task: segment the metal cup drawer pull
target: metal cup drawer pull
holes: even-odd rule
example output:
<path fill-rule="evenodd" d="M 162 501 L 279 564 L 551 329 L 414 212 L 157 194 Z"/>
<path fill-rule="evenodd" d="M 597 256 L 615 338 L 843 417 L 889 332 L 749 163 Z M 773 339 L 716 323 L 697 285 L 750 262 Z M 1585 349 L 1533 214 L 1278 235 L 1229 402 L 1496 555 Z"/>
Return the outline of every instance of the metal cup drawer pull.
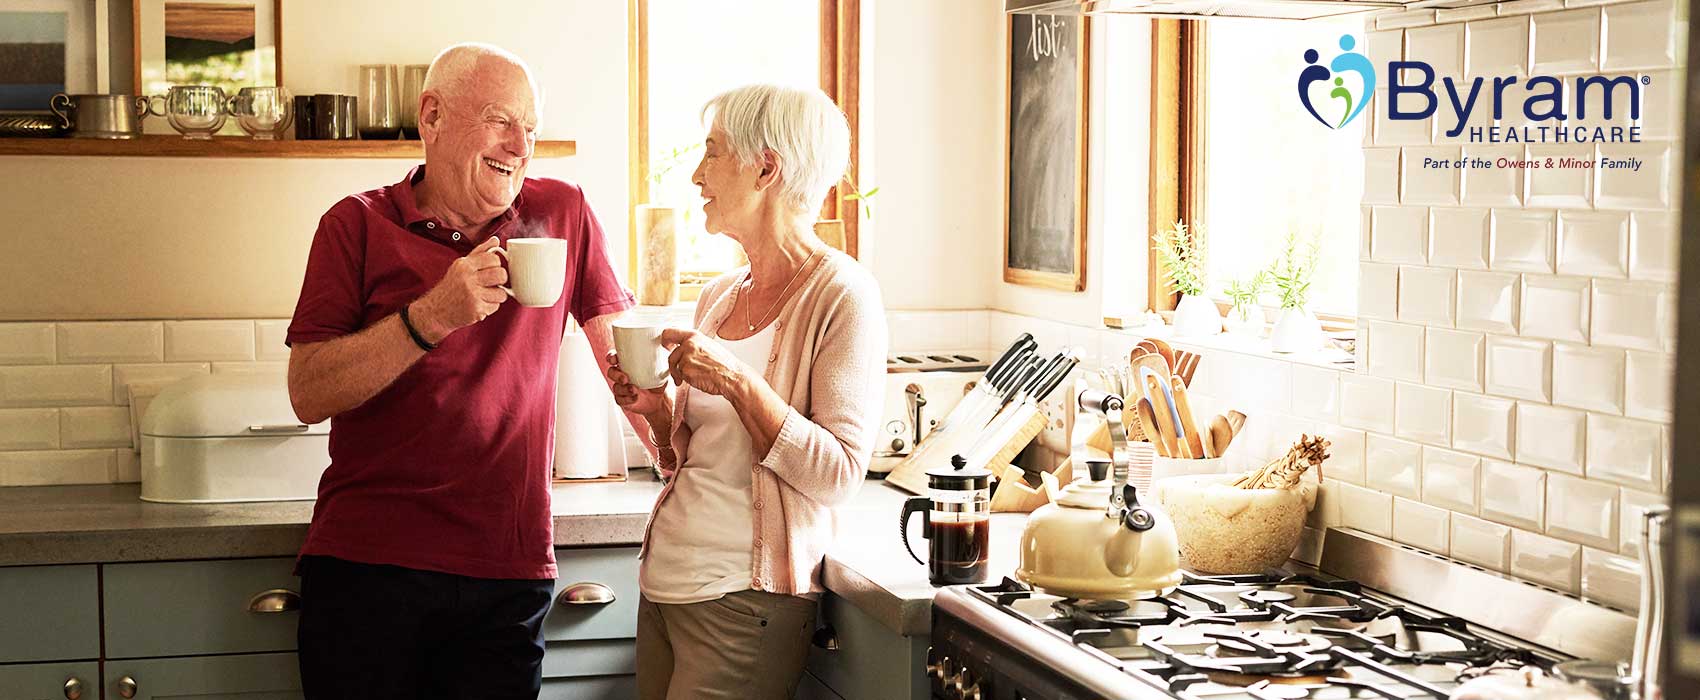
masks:
<path fill-rule="evenodd" d="M 73 676 L 65 682 L 63 690 L 64 697 L 68 700 L 82 700 L 84 687 L 81 679 Z"/>
<path fill-rule="evenodd" d="M 615 601 L 616 597 L 611 588 L 603 584 L 592 582 L 578 582 L 565 587 L 556 598 L 557 604 L 572 605 L 606 605 Z"/>
<path fill-rule="evenodd" d="M 117 683 L 117 691 L 119 696 L 127 700 L 136 697 L 139 687 L 137 682 L 130 676 L 123 676 Z"/>
<path fill-rule="evenodd" d="M 301 598 L 299 594 L 291 590 L 279 588 L 263 591 L 256 594 L 249 601 L 247 607 L 248 612 L 255 613 L 280 613 L 300 610 Z"/>

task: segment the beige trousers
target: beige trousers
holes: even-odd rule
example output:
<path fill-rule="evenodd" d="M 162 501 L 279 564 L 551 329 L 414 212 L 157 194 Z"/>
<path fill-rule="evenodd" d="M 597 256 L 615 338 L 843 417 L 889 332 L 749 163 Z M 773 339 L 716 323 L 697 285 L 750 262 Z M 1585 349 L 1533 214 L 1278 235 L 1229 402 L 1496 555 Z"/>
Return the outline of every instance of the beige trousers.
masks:
<path fill-rule="evenodd" d="M 641 700 L 725 699 L 730 700 L 790 700 L 798 685 L 817 614 L 816 601 L 805 597 L 746 590 L 708 601 L 689 604 L 659 604 L 640 598 L 636 647 L 638 695 Z"/>

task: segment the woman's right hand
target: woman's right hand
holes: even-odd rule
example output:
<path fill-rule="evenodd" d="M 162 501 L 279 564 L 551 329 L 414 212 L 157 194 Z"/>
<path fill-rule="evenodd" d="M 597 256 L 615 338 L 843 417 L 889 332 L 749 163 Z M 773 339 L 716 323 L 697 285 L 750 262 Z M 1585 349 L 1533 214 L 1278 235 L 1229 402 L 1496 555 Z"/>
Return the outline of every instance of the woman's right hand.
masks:
<path fill-rule="evenodd" d="M 619 368 L 617 352 L 611 350 L 604 356 L 607 366 L 606 373 L 616 402 L 622 409 L 642 415 L 652 423 L 671 419 L 672 401 L 664 386 L 652 389 L 641 389 L 632 384 L 628 375 Z"/>

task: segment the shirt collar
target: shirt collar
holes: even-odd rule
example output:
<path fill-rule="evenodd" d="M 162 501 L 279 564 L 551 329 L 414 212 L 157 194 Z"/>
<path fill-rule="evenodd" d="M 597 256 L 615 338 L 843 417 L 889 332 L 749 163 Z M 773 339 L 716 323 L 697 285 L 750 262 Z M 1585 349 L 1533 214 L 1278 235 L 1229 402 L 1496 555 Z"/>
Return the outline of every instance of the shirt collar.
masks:
<path fill-rule="evenodd" d="M 393 187 L 393 200 L 404 227 L 450 243 L 471 245 L 475 243 L 453 238 L 455 233 L 448 225 L 420 210 L 417 202 L 416 187 L 423 180 L 426 164 L 419 164 L 410 169 L 406 176 Z M 487 233 L 494 234 L 500 232 L 516 219 L 524 196 L 523 188 L 510 206 L 494 219 Z"/>

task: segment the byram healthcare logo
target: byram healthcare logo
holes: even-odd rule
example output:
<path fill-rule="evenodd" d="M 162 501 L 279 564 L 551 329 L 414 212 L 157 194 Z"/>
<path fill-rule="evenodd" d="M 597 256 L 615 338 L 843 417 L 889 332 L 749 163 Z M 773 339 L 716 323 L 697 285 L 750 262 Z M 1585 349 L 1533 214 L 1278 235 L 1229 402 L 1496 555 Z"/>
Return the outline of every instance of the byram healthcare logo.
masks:
<path fill-rule="evenodd" d="M 1466 134 L 1472 143 L 1536 143 L 1641 142 L 1642 90 L 1653 82 L 1649 76 L 1578 76 L 1569 90 L 1560 77 L 1535 75 L 1522 79 L 1514 75 L 1496 77 L 1476 76 L 1462 82 L 1451 77 L 1437 78 L 1432 64 L 1418 60 L 1388 61 L 1385 74 L 1389 77 L 1385 98 L 1388 119 L 1396 122 L 1434 118 L 1436 131 L 1450 139 Z M 1310 115 L 1329 129 L 1342 129 L 1365 110 L 1377 88 L 1377 72 L 1366 56 L 1353 50 L 1357 42 L 1350 34 L 1339 37 L 1340 54 L 1323 66 L 1317 49 L 1305 49 L 1296 88 L 1301 103 Z M 1627 108 L 1630 125 L 1612 124 L 1614 113 Z M 1471 119 L 1478 109 L 1490 112 L 1478 119 Z"/>
<path fill-rule="evenodd" d="M 1361 113 L 1374 93 L 1376 78 L 1374 67 L 1364 55 L 1353 51 L 1356 40 L 1348 34 L 1340 36 L 1339 45 L 1343 53 L 1333 58 L 1327 67 L 1316 64 L 1320 57 L 1316 49 L 1307 49 L 1303 56 L 1307 65 L 1299 75 L 1297 89 L 1301 102 L 1312 117 L 1331 129 L 1342 128 Z M 1312 100 L 1311 93 L 1312 84 L 1324 81 L 1325 87 L 1330 78 L 1334 87 L 1327 92 L 1328 100 L 1323 103 L 1323 112 L 1342 115 L 1337 123 L 1324 118 Z M 1355 93 L 1345 83 L 1343 72 L 1357 73 L 1359 92 Z M 1335 99 L 1344 103 L 1336 109 L 1332 109 Z"/>

